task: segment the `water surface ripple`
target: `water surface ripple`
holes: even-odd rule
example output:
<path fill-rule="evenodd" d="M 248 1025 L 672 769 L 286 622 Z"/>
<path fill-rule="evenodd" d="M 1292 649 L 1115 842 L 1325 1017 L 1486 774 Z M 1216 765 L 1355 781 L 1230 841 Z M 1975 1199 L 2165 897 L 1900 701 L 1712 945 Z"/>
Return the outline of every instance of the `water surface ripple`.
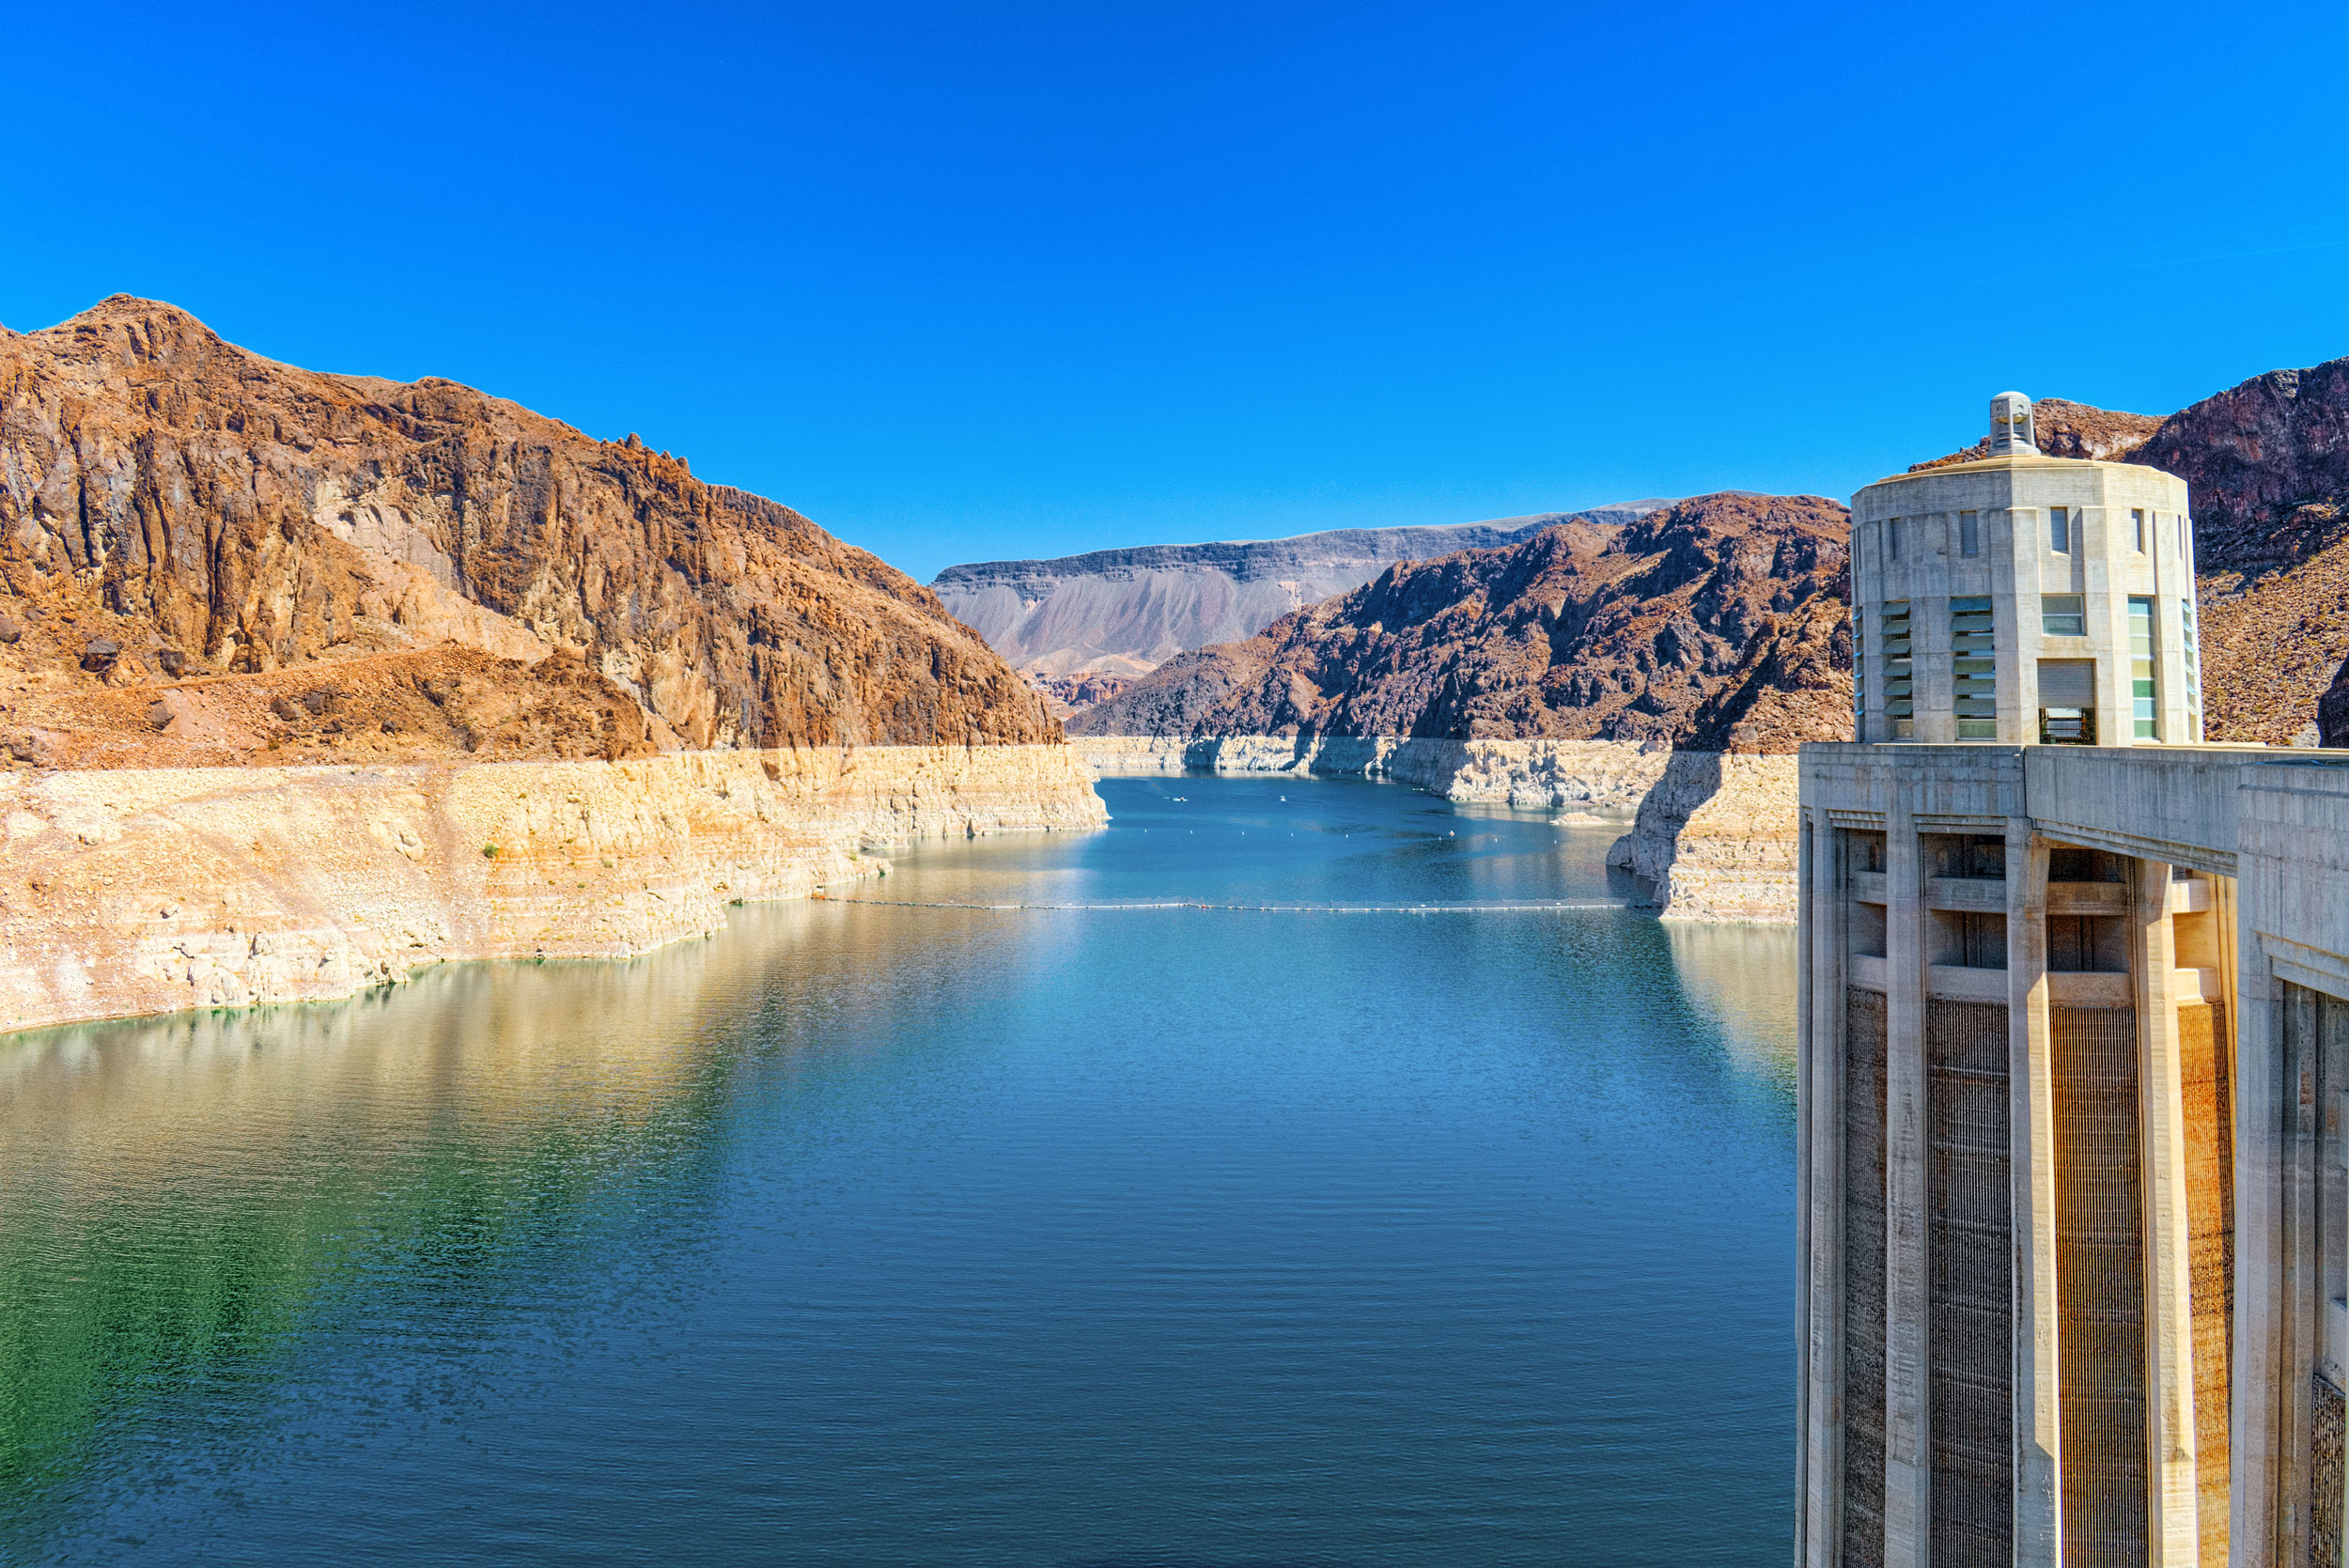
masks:
<path fill-rule="evenodd" d="M 1613 831 L 1449 804 L 1391 784 L 1192 777 L 1105 782 L 1112 828 L 927 848 L 837 900 L 739 909 L 726 933 L 625 963 L 457 965 L 350 1002 L 63 1030 L 0 1040 L 0 1562 L 1196 1565 L 1752 1563 L 1783 1553 L 1792 1474 L 1792 935 L 1670 927 L 1620 905 L 1601 861 Z"/>

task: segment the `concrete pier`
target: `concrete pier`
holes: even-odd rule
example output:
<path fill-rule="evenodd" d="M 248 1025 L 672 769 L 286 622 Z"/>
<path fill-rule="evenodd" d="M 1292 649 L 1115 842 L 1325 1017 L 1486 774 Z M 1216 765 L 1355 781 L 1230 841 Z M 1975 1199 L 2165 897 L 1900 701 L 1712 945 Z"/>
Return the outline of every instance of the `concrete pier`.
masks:
<path fill-rule="evenodd" d="M 1854 499 L 1856 742 L 1805 746 L 1800 765 L 1800 1412 L 1797 1563 L 1803 1568 L 1997 1564 L 2049 1568 L 2349 1565 L 2349 754 L 2203 745 L 2185 487 L 2148 468 L 2048 459 L 2033 447 L 2028 399 L 1995 399 L 1991 457 L 1871 485 Z"/>
<path fill-rule="evenodd" d="M 1800 1563 L 2341 1564 L 2344 1541 L 2344 1385 L 2349 1367 L 2349 756 L 2222 747 L 2106 748 L 1836 744 L 1806 747 L 1803 758 L 1805 1001 L 1801 1045 L 1804 1283 Z M 1968 876 L 1935 876 L 1963 841 Z M 2004 923 L 1992 947 L 1980 941 L 1984 916 Z"/>

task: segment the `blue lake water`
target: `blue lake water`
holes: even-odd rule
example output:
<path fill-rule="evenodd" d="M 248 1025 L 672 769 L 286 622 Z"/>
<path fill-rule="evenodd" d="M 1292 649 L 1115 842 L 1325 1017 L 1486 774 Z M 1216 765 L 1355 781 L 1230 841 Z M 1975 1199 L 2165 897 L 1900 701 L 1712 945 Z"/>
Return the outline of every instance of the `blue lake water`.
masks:
<path fill-rule="evenodd" d="M 448 1563 L 1168 1564 L 1752 1564 L 1788 1549 L 1794 1443 L 1793 935 L 1668 926 L 1609 901 L 1608 830 L 1448 803 L 1392 784 L 1190 777 L 1106 780 L 1110 829 L 926 847 L 844 900 L 740 908 L 725 933 L 624 963 L 452 966 L 352 1002 L 85 1028 L 0 1040 L 0 1562 Z M 1318 908 L 1102 908 L 1151 902 Z"/>

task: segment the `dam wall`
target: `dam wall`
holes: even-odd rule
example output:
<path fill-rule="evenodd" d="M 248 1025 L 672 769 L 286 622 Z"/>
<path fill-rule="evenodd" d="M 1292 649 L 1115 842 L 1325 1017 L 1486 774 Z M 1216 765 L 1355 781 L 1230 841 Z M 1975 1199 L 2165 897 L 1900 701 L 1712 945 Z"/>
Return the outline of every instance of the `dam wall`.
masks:
<path fill-rule="evenodd" d="M 1610 850 L 1610 862 L 1646 884 L 1664 920 L 1790 924 L 1797 914 L 1797 757 L 1668 751 L 1631 742 L 1582 740 L 1244 736 L 1218 737 L 1078 737 L 1070 744 L 1090 765 L 1106 771 L 1359 774 L 1409 784 L 1450 799 L 1558 812 L 1570 820 L 1631 819 L 1632 829 Z"/>
<path fill-rule="evenodd" d="M 456 959 L 624 956 L 719 928 L 731 903 L 807 896 L 824 885 L 886 871 L 875 850 L 924 838 L 1022 830 L 1093 830 L 1108 820 L 1084 763 L 1066 745 L 1000 745 L 693 752 L 630 761 L 86 770 L 0 773 L 0 1031 L 190 1008 L 329 999 L 403 979 L 416 967 Z"/>

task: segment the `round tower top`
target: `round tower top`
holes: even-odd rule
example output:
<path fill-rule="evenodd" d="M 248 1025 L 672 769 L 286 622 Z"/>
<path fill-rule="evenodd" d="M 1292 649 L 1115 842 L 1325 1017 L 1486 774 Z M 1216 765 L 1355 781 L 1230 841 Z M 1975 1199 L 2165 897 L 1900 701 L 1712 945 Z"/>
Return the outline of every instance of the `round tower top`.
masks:
<path fill-rule="evenodd" d="M 2030 400 L 2019 392 L 1999 393 L 1990 402 L 1991 425 L 1989 439 L 1989 456 L 2033 455 L 2038 453 Z"/>

